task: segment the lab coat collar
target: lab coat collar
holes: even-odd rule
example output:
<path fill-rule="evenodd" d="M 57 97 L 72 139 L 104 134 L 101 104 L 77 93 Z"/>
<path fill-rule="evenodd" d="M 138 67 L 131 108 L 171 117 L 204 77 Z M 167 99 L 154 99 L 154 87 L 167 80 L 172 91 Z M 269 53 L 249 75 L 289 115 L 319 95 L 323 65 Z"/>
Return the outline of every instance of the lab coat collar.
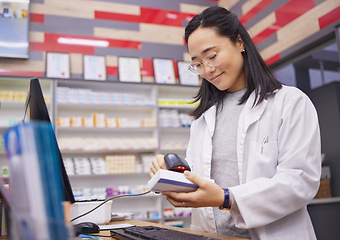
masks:
<path fill-rule="evenodd" d="M 245 125 L 248 126 L 260 119 L 266 107 L 267 103 L 267 99 L 265 98 L 262 102 L 257 105 L 253 106 L 255 98 L 255 91 L 253 91 L 251 95 L 249 97 L 247 101 L 243 110 L 244 114 L 244 117 L 243 117 Z"/>

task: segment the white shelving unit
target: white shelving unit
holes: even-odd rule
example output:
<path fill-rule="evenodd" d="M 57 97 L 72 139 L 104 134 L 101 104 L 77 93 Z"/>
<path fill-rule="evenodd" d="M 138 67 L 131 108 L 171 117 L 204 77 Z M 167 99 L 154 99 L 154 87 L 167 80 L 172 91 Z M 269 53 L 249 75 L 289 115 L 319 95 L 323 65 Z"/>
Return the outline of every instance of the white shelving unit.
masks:
<path fill-rule="evenodd" d="M 98 142 L 103 138 L 126 139 L 140 138 L 154 141 L 154 146 L 148 147 L 139 147 L 135 145 L 128 148 L 96 148 L 86 147 L 82 149 L 63 148 L 59 141 L 61 152 L 64 158 L 104 157 L 108 155 L 136 155 L 136 162 L 140 163 L 143 155 L 153 155 L 174 152 L 184 156 L 187 143 L 189 139 L 189 126 L 161 127 L 159 123 L 159 115 L 161 110 L 175 110 L 179 115 L 194 109 L 189 103 L 198 91 L 198 86 L 182 86 L 133 83 L 109 82 L 77 80 L 62 80 L 40 79 L 41 84 L 58 141 L 64 138 L 91 138 Z M 183 220 L 186 227 L 190 225 L 190 217 L 164 217 L 163 209 L 172 207 L 163 196 L 151 193 L 145 196 L 138 197 L 120 198 L 113 201 L 113 212 L 123 213 L 128 212 L 134 212 L 136 218 L 164 223 L 170 221 Z M 107 188 L 121 186 L 127 186 L 131 189 L 140 189 L 145 186 L 150 178 L 147 172 L 142 171 L 138 173 L 86 175 L 69 175 L 72 188 Z M 0 100 L 0 113 L 1 117 L 0 128 L 1 135 L 9 127 L 22 119 L 24 112 L 24 101 L 10 101 Z M 109 119 L 115 119 L 119 122 L 118 126 L 106 127 L 61 126 L 57 120 L 71 118 L 76 119 L 93 117 L 94 113 L 104 116 Z M 0 78 L 0 91 L 28 91 L 29 79 L 7 77 L 9 78 Z M 180 147 L 164 147 L 166 142 L 181 142 Z M 4 152 L 0 149 L 1 166 L 6 165 Z M 92 99 L 81 98 L 89 95 Z M 99 96 L 104 99 L 92 98 Z M 112 101 L 107 101 L 110 96 Z M 68 95 L 62 95 L 67 91 Z"/>
<path fill-rule="evenodd" d="M 153 138 L 157 143 L 156 148 L 130 149 L 94 150 L 90 151 L 76 150 L 62 150 L 63 157 L 102 157 L 109 154 L 117 155 L 122 154 L 132 154 L 136 155 L 136 160 L 141 161 L 142 154 L 148 154 L 155 155 L 159 153 L 175 152 L 184 156 L 186 145 L 189 139 L 189 127 L 168 127 L 164 128 L 159 126 L 159 112 L 163 109 L 174 109 L 181 113 L 185 113 L 194 108 L 187 103 L 182 105 L 182 98 L 192 102 L 192 98 L 196 93 L 199 87 L 159 85 L 152 84 L 118 83 L 111 83 L 79 81 L 62 81 L 58 80 L 55 85 L 56 89 L 61 88 L 68 88 L 74 91 L 80 89 L 100 93 L 111 93 L 137 95 L 146 100 L 147 104 L 121 104 L 103 103 L 95 104 L 81 103 L 59 103 L 56 95 L 56 100 L 55 113 L 56 117 L 88 117 L 95 113 L 103 113 L 107 116 L 126 120 L 127 126 L 121 126 L 113 128 L 107 127 L 62 127 L 56 126 L 56 133 L 58 138 L 69 137 L 91 137 L 95 138 L 112 137 L 122 138 L 127 137 L 140 137 Z M 186 217 L 179 217 L 166 219 L 163 214 L 163 209 L 171 207 L 162 195 L 151 194 L 147 196 L 116 199 L 113 204 L 113 212 L 119 213 L 132 212 L 136 212 L 135 217 L 151 221 L 158 221 L 163 223 L 168 220 L 183 220 L 186 227 L 190 225 L 190 218 Z M 79 176 L 70 176 L 72 188 L 91 187 L 89 188 L 104 187 L 109 188 L 113 186 L 127 186 L 131 189 L 139 185 L 146 185 L 149 178 L 148 173 L 137 173 L 133 174 L 115 174 Z M 178 148 L 162 148 L 162 141 L 182 142 L 182 147 Z M 144 119 L 149 119 L 153 120 L 157 123 L 155 126 L 145 127 L 138 125 Z M 168 99 L 168 105 L 159 105 L 160 99 Z M 158 211 L 158 215 L 154 213 Z M 69 99 L 70 102 L 74 100 Z"/>

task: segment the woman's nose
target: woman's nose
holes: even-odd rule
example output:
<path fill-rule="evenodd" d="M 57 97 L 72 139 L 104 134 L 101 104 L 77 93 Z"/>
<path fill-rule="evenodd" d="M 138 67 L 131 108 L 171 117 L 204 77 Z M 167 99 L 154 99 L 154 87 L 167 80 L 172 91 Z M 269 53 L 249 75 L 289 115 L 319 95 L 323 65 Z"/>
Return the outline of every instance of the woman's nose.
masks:
<path fill-rule="evenodd" d="M 215 71 L 216 69 L 216 67 L 212 65 L 206 64 L 204 67 L 204 74 L 208 74 Z"/>

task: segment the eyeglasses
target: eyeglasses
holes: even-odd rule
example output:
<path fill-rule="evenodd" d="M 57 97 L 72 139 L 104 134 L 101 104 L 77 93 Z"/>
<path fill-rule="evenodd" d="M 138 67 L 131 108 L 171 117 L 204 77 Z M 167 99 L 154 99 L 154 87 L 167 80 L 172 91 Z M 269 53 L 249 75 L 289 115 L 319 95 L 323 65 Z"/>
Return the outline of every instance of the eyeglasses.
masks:
<path fill-rule="evenodd" d="M 188 66 L 188 70 L 198 75 L 202 74 L 204 71 L 204 65 L 211 66 L 209 67 L 214 67 L 218 66 L 221 62 L 221 60 L 219 56 L 217 55 L 221 52 L 222 48 L 229 42 L 226 42 L 220 49 L 220 50 L 216 52 L 212 52 L 207 55 L 203 58 L 202 62 L 193 62 Z M 229 38 L 228 41 L 230 40 Z"/>

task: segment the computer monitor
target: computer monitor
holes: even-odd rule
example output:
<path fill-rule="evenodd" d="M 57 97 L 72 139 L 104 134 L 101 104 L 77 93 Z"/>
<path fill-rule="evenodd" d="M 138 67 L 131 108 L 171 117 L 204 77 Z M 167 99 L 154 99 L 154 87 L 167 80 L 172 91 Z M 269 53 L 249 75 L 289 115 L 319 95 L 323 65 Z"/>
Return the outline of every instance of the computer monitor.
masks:
<path fill-rule="evenodd" d="M 29 109 L 29 116 L 30 120 L 35 120 L 49 122 L 51 123 L 49 115 L 47 108 L 41 88 L 38 78 L 32 78 L 30 82 L 28 94 L 26 99 L 25 108 L 24 121 L 26 117 Z M 64 166 L 62 156 L 59 148 L 57 142 L 56 137 L 54 136 L 57 152 L 58 150 L 58 156 L 61 168 L 61 176 L 63 184 L 64 194 L 64 200 L 73 203 L 75 202 L 74 196 L 72 190 L 69 179 Z"/>

